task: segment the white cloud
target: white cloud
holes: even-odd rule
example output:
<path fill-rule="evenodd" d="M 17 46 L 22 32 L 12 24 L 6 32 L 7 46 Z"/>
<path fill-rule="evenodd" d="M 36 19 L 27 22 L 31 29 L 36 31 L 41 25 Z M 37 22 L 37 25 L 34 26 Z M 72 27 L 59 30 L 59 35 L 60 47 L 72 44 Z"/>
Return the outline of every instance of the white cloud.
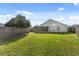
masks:
<path fill-rule="evenodd" d="M 11 18 L 16 16 L 16 15 L 20 14 L 24 16 L 28 19 L 32 17 L 33 15 L 34 17 L 34 13 L 27 11 L 21 11 L 19 10 L 17 11 L 13 14 L 4 14 L 0 15 L 0 23 L 5 23 L 11 19 Z"/>
<path fill-rule="evenodd" d="M 64 17 L 58 17 L 54 19 L 58 21 L 62 21 L 66 18 Z"/>
<path fill-rule="evenodd" d="M 12 17 L 12 15 L 8 14 L 6 14 L 6 17 Z"/>
<path fill-rule="evenodd" d="M 4 17 L 4 15 L 0 15 L 0 17 Z"/>
<path fill-rule="evenodd" d="M 26 19 L 28 19 L 32 17 L 35 17 L 33 12 L 28 11 L 24 11 L 23 9 L 23 11 L 19 10 L 17 11 L 16 11 L 15 15 L 21 14 L 22 15 L 26 17 Z"/>
<path fill-rule="evenodd" d="M 33 13 L 28 11 L 22 11 L 18 10 L 17 12 L 16 10 L 16 14 L 20 14 L 29 15 L 33 15 Z"/>
<path fill-rule="evenodd" d="M 79 3 L 73 3 L 74 6 L 79 6 Z"/>
<path fill-rule="evenodd" d="M 58 11 L 62 11 L 66 8 L 58 8 Z"/>
<path fill-rule="evenodd" d="M 79 24 L 79 16 L 70 16 L 66 17 L 59 17 L 53 19 L 55 20 L 68 25 Z"/>
<path fill-rule="evenodd" d="M 71 16 L 67 17 L 67 19 L 66 23 L 68 24 L 72 24 L 70 25 L 75 24 L 79 24 L 79 16 Z"/>
<path fill-rule="evenodd" d="M 67 19 L 79 20 L 79 16 L 71 16 Z"/>
<path fill-rule="evenodd" d="M 0 23 L 4 23 L 8 21 L 9 21 L 9 19 L 13 17 L 13 16 L 9 14 L 4 14 L 6 15 L 0 15 Z"/>

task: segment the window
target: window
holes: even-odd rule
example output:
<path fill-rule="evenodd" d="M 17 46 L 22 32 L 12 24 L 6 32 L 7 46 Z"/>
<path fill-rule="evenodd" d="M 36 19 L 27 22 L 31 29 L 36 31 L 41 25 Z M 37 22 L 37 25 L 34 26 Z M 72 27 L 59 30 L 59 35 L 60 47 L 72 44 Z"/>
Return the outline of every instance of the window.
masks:
<path fill-rule="evenodd" d="M 60 27 L 57 27 L 57 31 L 60 31 Z"/>
<path fill-rule="evenodd" d="M 52 31 L 55 32 L 55 29 Z"/>

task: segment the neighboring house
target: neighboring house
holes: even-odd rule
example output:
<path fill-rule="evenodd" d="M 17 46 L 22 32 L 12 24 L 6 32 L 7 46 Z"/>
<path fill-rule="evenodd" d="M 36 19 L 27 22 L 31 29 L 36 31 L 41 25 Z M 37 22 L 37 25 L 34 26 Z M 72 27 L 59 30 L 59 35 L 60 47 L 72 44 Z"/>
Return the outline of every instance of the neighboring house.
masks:
<path fill-rule="evenodd" d="M 0 27 L 5 27 L 5 25 L 1 23 L 0 22 Z"/>
<path fill-rule="evenodd" d="M 38 29 L 40 26 L 40 31 L 41 29 L 41 27 L 48 27 L 47 30 L 49 32 L 68 32 L 68 26 L 64 24 L 51 19 L 49 19 L 49 20 L 45 22 L 39 26 L 38 25 Z"/>

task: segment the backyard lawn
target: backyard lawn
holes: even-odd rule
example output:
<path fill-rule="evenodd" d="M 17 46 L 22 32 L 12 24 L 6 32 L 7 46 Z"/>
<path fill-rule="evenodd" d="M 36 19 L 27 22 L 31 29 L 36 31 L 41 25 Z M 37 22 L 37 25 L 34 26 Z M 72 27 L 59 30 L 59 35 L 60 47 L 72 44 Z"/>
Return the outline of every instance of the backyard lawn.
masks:
<path fill-rule="evenodd" d="M 62 55 L 68 56 L 66 55 L 72 56 L 70 55 L 76 56 L 74 55 L 78 56 L 77 55 L 79 56 L 79 40 L 76 35 L 77 34 L 41 34 L 29 33 L 28 35 L 24 37 L 19 39 L 19 40 L 6 44 L 2 45 L 0 45 L 0 55 L 7 56 L 7 55 L 12 56 L 64 56 Z"/>

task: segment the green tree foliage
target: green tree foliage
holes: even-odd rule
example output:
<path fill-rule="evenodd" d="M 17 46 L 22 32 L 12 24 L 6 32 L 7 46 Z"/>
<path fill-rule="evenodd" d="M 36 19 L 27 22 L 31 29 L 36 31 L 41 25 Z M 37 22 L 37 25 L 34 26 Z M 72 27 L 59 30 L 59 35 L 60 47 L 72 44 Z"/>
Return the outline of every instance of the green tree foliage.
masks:
<path fill-rule="evenodd" d="M 25 16 L 18 15 L 14 18 L 10 18 L 12 19 L 4 25 L 7 27 L 16 27 L 23 28 L 27 28 L 31 26 L 30 21 L 25 18 Z"/>

